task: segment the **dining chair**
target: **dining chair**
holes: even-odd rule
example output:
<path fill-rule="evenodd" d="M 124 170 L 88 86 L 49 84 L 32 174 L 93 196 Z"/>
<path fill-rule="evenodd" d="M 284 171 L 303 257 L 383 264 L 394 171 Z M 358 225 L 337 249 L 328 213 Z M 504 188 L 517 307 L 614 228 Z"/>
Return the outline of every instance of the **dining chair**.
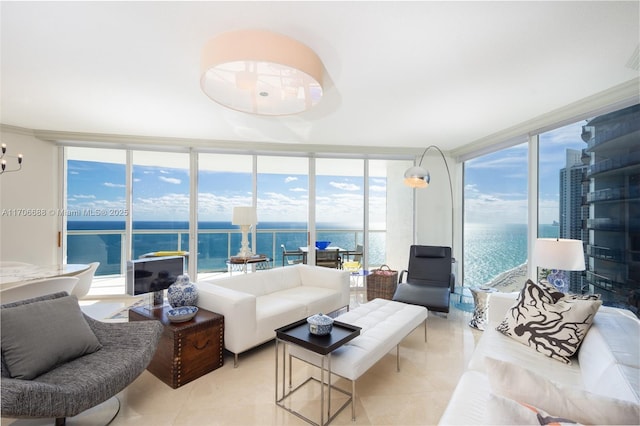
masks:
<path fill-rule="evenodd" d="M 87 295 L 90 290 L 96 270 L 100 266 L 100 262 L 94 262 L 89 264 L 89 269 L 75 275 L 79 280 L 71 293 L 80 299 Z"/>
<path fill-rule="evenodd" d="M 68 276 L 57 277 L 39 280 L 27 281 L 23 284 L 18 286 L 2 290 L 0 293 L 0 299 L 3 304 L 16 302 L 32 298 L 59 292 L 71 293 L 79 281 L 78 277 Z"/>
<path fill-rule="evenodd" d="M 300 250 L 286 250 L 285 244 L 281 244 L 282 252 L 282 266 L 285 267 L 285 261 L 287 265 L 293 265 L 303 263 L 304 257 L 304 253 Z"/>

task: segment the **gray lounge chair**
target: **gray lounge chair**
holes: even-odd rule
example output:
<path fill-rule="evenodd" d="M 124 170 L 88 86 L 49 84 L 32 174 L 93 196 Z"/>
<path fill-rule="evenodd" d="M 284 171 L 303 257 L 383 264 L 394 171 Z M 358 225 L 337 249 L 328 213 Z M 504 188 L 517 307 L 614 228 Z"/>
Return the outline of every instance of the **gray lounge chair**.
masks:
<path fill-rule="evenodd" d="M 412 245 L 410 249 L 410 254 L 408 270 L 403 270 L 400 275 L 398 285 L 392 300 L 424 306 L 429 310 L 444 313 L 449 313 L 450 294 L 454 284 L 454 276 L 452 272 L 451 247 Z M 406 283 L 404 277 L 406 273 Z"/>
<path fill-rule="evenodd" d="M 114 396 L 135 380 L 145 369 L 154 355 L 163 327 L 159 321 L 143 321 L 128 323 L 111 323 L 101 322 L 83 315 L 102 347 L 96 351 L 64 363 L 32 379 L 11 378 L 3 348 L 1 367 L 1 411 L 3 417 L 18 418 L 55 418 L 55 425 L 65 424 L 66 418 L 75 416 L 108 400 L 115 399 L 110 405 L 115 407 L 106 422 L 109 423 L 119 410 L 119 401 Z M 2 305 L 0 309 L 7 309 L 40 301 L 50 300 L 69 296 L 65 291 L 48 295 Z"/>

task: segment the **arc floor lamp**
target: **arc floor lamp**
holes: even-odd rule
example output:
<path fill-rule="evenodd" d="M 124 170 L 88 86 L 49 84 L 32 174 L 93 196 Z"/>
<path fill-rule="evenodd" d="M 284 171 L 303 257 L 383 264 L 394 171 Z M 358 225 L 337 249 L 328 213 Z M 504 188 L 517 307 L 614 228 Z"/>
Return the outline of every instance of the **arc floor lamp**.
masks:
<path fill-rule="evenodd" d="M 426 169 L 422 167 L 422 163 L 427 152 L 431 149 L 436 150 L 440 155 L 445 165 L 448 179 L 451 204 L 451 234 L 452 238 L 451 243 L 452 252 L 453 254 L 454 238 L 454 203 L 452 181 L 449 167 L 443 152 L 435 145 L 429 145 L 424 151 L 417 166 L 414 166 L 408 169 L 404 174 L 404 182 L 407 186 L 418 189 L 427 187 L 430 183 L 430 174 Z"/>

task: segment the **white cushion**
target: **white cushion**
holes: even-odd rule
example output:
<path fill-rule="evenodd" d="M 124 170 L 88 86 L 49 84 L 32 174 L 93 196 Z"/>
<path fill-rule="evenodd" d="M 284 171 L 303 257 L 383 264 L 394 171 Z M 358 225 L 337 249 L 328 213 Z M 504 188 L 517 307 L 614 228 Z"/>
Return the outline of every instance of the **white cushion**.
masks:
<path fill-rule="evenodd" d="M 571 365 L 558 362 L 504 335 L 492 328 L 486 328 L 472 355 L 468 368 L 475 371 L 486 372 L 485 357 L 490 357 L 504 361 L 527 366 L 548 378 L 556 380 L 566 384 L 583 387 L 583 378 L 578 360 L 574 357 Z"/>
<path fill-rule="evenodd" d="M 584 385 L 586 389 L 599 394 L 640 403 L 640 321 L 636 318 L 629 317 L 619 312 L 601 309 L 597 314 L 592 327 L 581 345 L 578 356 L 580 362 Z"/>
<path fill-rule="evenodd" d="M 426 308 L 419 306 L 381 299 L 374 300 L 337 317 L 336 320 L 363 328 L 359 336 L 332 352 L 331 357 L 331 364 L 332 372 L 347 379 L 354 380 L 358 378 L 392 349 L 407 335 L 427 318 L 428 312 Z M 319 360 L 317 355 L 292 344 L 290 354 L 318 366 Z"/>
<path fill-rule="evenodd" d="M 499 396 L 491 394 L 487 402 L 485 413 L 485 420 L 487 425 L 502 425 L 506 426 L 519 425 L 533 425 L 537 426 L 542 425 L 552 425 L 556 426 L 567 425 L 577 425 L 575 421 L 550 414 L 539 408 L 528 404 L 519 402 Z"/>
<path fill-rule="evenodd" d="M 490 385 L 486 375 L 477 371 L 473 371 L 469 370 L 462 375 L 453 393 L 449 403 L 439 421 L 439 425 L 485 425 L 485 413 L 490 393 Z"/>
<path fill-rule="evenodd" d="M 501 361 L 486 357 L 487 373 L 492 393 L 523 403 L 530 404 L 551 414 L 586 424 L 637 424 L 640 420 L 640 405 L 635 403 L 607 397 L 595 394 L 582 389 L 566 386 L 547 379 L 532 371 L 514 364 Z"/>

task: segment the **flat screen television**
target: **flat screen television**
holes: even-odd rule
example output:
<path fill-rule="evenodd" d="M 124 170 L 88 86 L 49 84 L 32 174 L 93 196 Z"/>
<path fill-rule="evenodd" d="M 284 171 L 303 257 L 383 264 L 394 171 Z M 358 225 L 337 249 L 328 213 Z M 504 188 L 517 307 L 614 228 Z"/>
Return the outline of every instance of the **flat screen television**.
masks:
<path fill-rule="evenodd" d="M 134 296 L 154 292 L 161 292 L 166 289 L 175 282 L 178 276 L 184 274 L 184 258 L 180 256 L 173 256 L 169 257 L 147 258 L 127 261 L 127 269 L 126 286 L 127 294 Z"/>

